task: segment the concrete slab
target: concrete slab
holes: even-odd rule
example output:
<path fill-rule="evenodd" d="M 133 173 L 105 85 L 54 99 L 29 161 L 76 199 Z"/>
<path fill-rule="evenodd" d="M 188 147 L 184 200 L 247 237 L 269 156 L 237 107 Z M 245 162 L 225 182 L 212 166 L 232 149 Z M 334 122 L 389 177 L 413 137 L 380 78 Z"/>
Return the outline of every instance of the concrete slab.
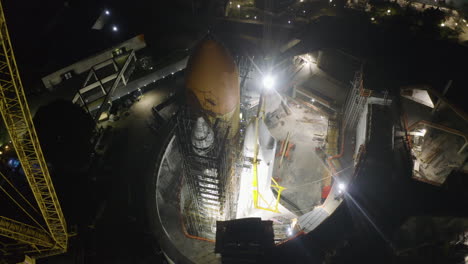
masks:
<path fill-rule="evenodd" d="M 282 195 L 283 199 L 282 203 L 296 214 L 301 215 L 313 209 L 316 205 L 320 204 L 322 183 L 324 172 L 327 169 L 322 159 L 316 154 L 315 148 L 324 146 L 327 129 L 327 118 L 319 113 L 295 103 L 290 102 L 287 107 L 291 115 L 287 115 L 280 102 L 284 98 L 280 98 L 278 94 L 272 93 L 265 97 L 267 106 L 266 113 L 269 118 L 267 123 L 272 134 L 278 141 L 284 141 L 289 133 L 289 143 L 295 145 L 287 152 L 281 163 L 281 153 L 277 153 L 276 164 L 273 175 L 280 185 L 286 188 Z"/>

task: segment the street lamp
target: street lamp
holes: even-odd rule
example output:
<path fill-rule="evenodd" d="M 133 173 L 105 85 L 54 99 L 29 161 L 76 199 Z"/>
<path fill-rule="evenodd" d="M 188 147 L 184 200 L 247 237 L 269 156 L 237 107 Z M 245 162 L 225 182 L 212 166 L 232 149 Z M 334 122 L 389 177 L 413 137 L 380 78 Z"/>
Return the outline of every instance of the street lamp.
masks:
<path fill-rule="evenodd" d="M 112 25 L 112 31 L 117 32 L 118 31 L 118 27 L 114 25 L 113 27 Z"/>
<path fill-rule="evenodd" d="M 387 9 L 387 14 L 390 14 L 391 12 L 391 10 L 389 9 Z"/>
<path fill-rule="evenodd" d="M 106 9 L 104 12 L 105 12 L 105 15 L 110 15 L 110 11 Z"/>
<path fill-rule="evenodd" d="M 268 75 L 263 78 L 263 84 L 264 88 L 268 89 L 269 91 L 274 85 L 275 79 L 270 75 Z"/>

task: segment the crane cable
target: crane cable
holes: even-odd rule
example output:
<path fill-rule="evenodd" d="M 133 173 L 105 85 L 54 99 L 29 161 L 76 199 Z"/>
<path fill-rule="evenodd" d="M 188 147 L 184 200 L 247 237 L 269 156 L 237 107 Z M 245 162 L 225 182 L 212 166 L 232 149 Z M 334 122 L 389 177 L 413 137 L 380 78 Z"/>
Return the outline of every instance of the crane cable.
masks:
<path fill-rule="evenodd" d="M 29 200 L 22 195 L 19 191 L 11 182 L 1 171 L 0 174 L 3 178 L 21 197 L 35 212 L 39 214 L 39 211 L 31 204 Z"/>
<path fill-rule="evenodd" d="M 7 192 L 8 191 L 4 189 L 3 186 L 0 185 L 0 189 L 18 206 L 27 216 L 31 218 L 32 221 L 38 225 L 41 229 L 47 233 L 49 233 L 49 231 L 44 228 L 28 211 L 19 203 Z M 0 173 L 5 179 L 5 176 L 0 172 Z M 12 187 L 18 192 L 14 186 Z M 25 199 L 24 196 L 23 198 Z"/>

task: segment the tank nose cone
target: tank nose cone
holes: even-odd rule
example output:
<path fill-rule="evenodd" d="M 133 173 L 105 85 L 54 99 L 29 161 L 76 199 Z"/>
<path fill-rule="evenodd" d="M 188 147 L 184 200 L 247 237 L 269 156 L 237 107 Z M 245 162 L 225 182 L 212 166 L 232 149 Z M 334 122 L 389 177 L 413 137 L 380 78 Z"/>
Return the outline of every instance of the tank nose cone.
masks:
<path fill-rule="evenodd" d="M 224 115 L 233 111 L 239 104 L 240 91 L 239 86 L 239 78 L 237 68 L 233 59 L 225 47 L 220 43 L 211 37 L 207 37 L 197 45 L 188 62 L 186 76 L 186 86 L 187 104 L 197 109 L 208 112 L 211 116 Z"/>

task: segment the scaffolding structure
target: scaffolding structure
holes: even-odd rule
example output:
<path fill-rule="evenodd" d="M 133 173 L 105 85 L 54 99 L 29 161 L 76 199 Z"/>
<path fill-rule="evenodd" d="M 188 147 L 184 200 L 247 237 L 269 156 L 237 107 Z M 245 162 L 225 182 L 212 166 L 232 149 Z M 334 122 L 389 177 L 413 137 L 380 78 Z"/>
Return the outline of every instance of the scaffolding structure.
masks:
<path fill-rule="evenodd" d="M 114 95 L 120 85 L 126 86 L 129 80 L 129 78 L 135 67 L 136 59 L 135 51 L 131 50 L 112 58 L 99 63 L 91 67 L 81 88 L 76 90 L 77 92 L 72 100 L 72 102 L 84 108 L 92 116 L 95 121 L 99 121 L 108 118 L 110 110 L 112 106 L 112 101 L 115 100 Z"/>
<path fill-rule="evenodd" d="M 251 73 L 253 69 L 252 60 L 253 59 L 246 56 L 236 56 L 235 61 L 236 61 L 236 65 L 238 65 L 238 69 L 240 80 L 240 85 L 241 97 L 245 84 L 245 82 L 249 79 L 251 79 Z"/>
<path fill-rule="evenodd" d="M 342 125 L 343 130 L 347 132 L 354 130 L 357 124 L 359 117 L 364 109 L 367 102 L 367 98 L 372 95 L 372 91 L 367 89 L 363 89 L 363 70 L 361 69 L 355 73 L 354 80 L 352 84 L 352 88 L 348 94 L 343 112 L 343 116 Z"/>
<path fill-rule="evenodd" d="M 183 224 L 187 233 L 192 236 L 210 239 L 214 239 L 216 230 L 216 221 L 230 219 L 235 211 L 232 195 L 228 190 L 232 189 L 231 176 L 236 172 L 233 168 L 233 162 L 235 154 L 235 149 L 228 138 L 230 128 L 229 124 L 219 119 L 215 119 L 214 124 L 210 124 L 207 117 L 203 116 L 203 113 L 194 111 L 188 107 L 182 107 L 177 116 L 177 127 L 176 134 L 178 146 L 183 160 L 183 185 L 181 193 L 180 207 Z M 205 137 L 201 143 L 196 141 L 199 130 L 203 130 Z M 204 119 L 205 125 L 201 124 L 200 118 Z"/>

